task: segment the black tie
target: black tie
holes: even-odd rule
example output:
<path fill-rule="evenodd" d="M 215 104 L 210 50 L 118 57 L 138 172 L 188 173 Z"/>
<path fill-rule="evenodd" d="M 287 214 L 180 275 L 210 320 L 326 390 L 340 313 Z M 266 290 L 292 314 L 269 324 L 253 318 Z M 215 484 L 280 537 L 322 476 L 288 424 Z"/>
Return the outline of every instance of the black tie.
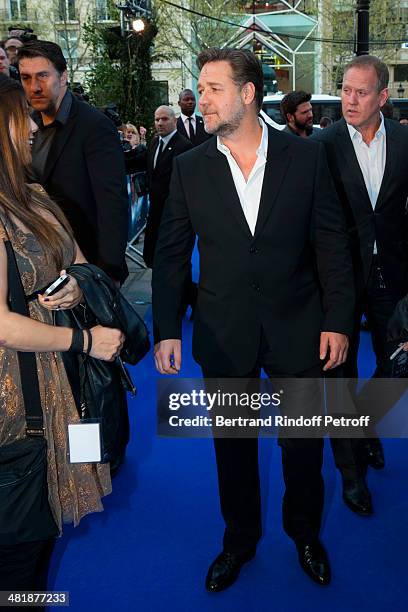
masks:
<path fill-rule="evenodd" d="M 153 167 L 156 167 L 159 161 L 159 159 L 162 153 L 163 149 L 164 142 L 162 138 L 161 137 L 159 141 L 158 152 L 156 157 L 155 166 Z"/>
<path fill-rule="evenodd" d="M 195 134 L 191 117 L 188 117 L 187 119 L 189 127 L 189 138 L 192 143 L 194 143 L 195 139 Z"/>

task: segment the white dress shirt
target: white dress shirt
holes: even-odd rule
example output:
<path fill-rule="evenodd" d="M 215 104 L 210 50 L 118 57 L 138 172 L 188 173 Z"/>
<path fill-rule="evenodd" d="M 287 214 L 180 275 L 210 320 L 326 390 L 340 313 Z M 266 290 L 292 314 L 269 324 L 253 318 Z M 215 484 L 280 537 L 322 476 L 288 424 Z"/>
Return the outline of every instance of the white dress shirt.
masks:
<path fill-rule="evenodd" d="M 248 178 L 247 182 L 242 172 L 230 151 L 228 147 L 223 144 L 217 135 L 217 149 L 224 154 L 228 161 L 236 190 L 248 225 L 253 236 L 254 234 L 259 210 L 261 194 L 267 157 L 268 145 L 268 128 L 261 119 L 262 135 L 260 144 L 256 152 L 257 158 Z"/>
<path fill-rule="evenodd" d="M 177 130 L 174 130 L 169 134 L 163 137 L 159 137 L 158 145 L 155 152 L 153 164 L 153 168 L 157 167 L 156 166 L 159 148 L 160 148 L 160 142 L 163 142 L 162 152 L 163 152 L 167 145 L 169 141 L 170 141 L 174 134 L 176 134 Z"/>
<path fill-rule="evenodd" d="M 183 124 L 188 135 L 191 139 L 189 117 L 181 113 L 180 115 L 183 122 Z M 191 114 L 191 122 L 194 132 L 195 135 L 196 133 L 196 116 L 194 112 L 192 116 Z"/>
<path fill-rule="evenodd" d="M 383 114 L 381 114 L 381 123 L 372 141 L 367 145 L 363 140 L 361 133 L 352 126 L 347 124 L 350 136 L 363 177 L 370 201 L 373 209 L 375 209 L 384 174 L 386 159 L 386 134 Z M 377 247 L 375 242 L 373 253 L 377 254 Z"/>

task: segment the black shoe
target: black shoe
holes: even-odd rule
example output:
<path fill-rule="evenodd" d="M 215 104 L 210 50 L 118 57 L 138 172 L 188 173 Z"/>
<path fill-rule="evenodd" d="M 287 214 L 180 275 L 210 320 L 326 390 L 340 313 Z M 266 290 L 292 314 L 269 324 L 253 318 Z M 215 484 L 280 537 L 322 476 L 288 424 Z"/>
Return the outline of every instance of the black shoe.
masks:
<path fill-rule="evenodd" d="M 370 492 L 365 482 L 365 479 L 361 476 L 356 476 L 353 478 L 342 475 L 343 485 L 343 499 L 345 503 L 352 511 L 361 516 L 369 516 L 373 514 L 373 509 Z"/>
<path fill-rule="evenodd" d="M 300 565 L 307 575 L 316 583 L 322 585 L 328 585 L 331 580 L 331 573 L 329 561 L 325 550 L 319 540 L 316 540 L 309 544 L 301 545 L 297 545 Z"/>
<path fill-rule="evenodd" d="M 369 465 L 373 468 L 378 470 L 383 469 L 385 465 L 385 461 L 384 456 L 382 445 L 380 439 L 376 438 L 372 438 L 366 440 L 363 445 L 363 450 L 365 461 Z"/>
<path fill-rule="evenodd" d="M 222 552 L 211 565 L 208 571 L 205 583 L 207 591 L 212 592 L 218 592 L 226 589 L 234 583 L 238 577 L 241 569 L 244 564 L 252 559 L 255 555 L 255 551 L 242 554 L 238 554 L 226 552 Z"/>

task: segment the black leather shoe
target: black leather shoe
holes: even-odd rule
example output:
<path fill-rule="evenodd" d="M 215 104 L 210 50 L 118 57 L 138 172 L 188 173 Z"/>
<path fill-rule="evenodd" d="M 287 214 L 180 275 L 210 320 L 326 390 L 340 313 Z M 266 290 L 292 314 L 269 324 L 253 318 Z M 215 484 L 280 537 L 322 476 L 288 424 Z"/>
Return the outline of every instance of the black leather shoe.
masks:
<path fill-rule="evenodd" d="M 366 440 L 363 446 L 363 451 L 366 462 L 369 465 L 373 468 L 378 470 L 383 469 L 385 465 L 385 461 L 384 456 L 382 445 L 380 439 L 376 438 L 372 438 Z"/>
<path fill-rule="evenodd" d="M 370 492 L 362 476 L 356 476 L 355 478 L 345 477 L 342 473 L 343 487 L 343 499 L 345 503 L 352 511 L 361 516 L 369 516 L 373 514 L 373 509 Z"/>
<path fill-rule="evenodd" d="M 249 561 L 255 556 L 255 552 L 251 552 L 244 554 L 238 554 L 226 552 L 222 552 L 211 565 L 208 571 L 205 583 L 207 591 L 212 592 L 218 592 L 226 589 L 232 585 L 237 579 L 241 569 L 244 564 Z"/>
<path fill-rule="evenodd" d="M 316 540 L 309 544 L 297 546 L 300 565 L 307 575 L 316 583 L 322 585 L 328 585 L 331 580 L 331 573 L 329 561 L 325 550 L 319 540 Z"/>

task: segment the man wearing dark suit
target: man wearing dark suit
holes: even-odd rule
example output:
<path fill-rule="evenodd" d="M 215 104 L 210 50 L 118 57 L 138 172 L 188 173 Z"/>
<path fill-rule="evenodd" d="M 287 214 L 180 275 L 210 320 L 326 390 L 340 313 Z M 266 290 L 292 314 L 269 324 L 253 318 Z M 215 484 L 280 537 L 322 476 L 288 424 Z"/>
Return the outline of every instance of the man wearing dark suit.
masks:
<path fill-rule="evenodd" d="M 176 117 L 174 111 L 171 107 L 163 105 L 156 109 L 154 118 L 157 135 L 152 141 L 147 152 L 147 171 L 150 207 L 145 234 L 143 257 L 147 266 L 152 267 L 158 232 L 165 204 L 168 195 L 174 157 L 192 148 L 191 141 L 177 132 L 176 123 Z"/>
<path fill-rule="evenodd" d="M 196 100 L 194 93 L 189 89 L 185 89 L 180 93 L 178 103 L 180 107 L 181 113 L 180 117 L 177 120 L 177 129 L 179 133 L 190 140 L 193 146 L 197 146 L 208 140 L 212 136 L 205 131 L 203 119 L 199 115 L 195 114 Z"/>
<path fill-rule="evenodd" d="M 311 101 L 311 94 L 303 91 L 292 91 L 285 95 L 282 99 L 280 104 L 280 108 L 282 116 L 285 121 L 286 125 L 283 131 L 287 133 L 305 138 L 309 137 L 313 132 L 313 111 Z"/>
<path fill-rule="evenodd" d="M 22 83 L 29 101 L 34 110 L 33 117 L 38 127 L 32 150 L 33 162 L 33 175 L 30 179 L 42 184 L 48 193 L 61 207 L 68 219 L 80 248 L 88 261 L 98 265 L 116 281 L 121 282 L 128 276 L 125 258 L 128 221 L 128 202 L 123 154 L 115 127 L 102 113 L 85 103 L 78 101 L 67 88 L 67 78 L 66 63 L 60 47 L 54 43 L 38 40 L 29 42 L 18 51 L 19 66 Z"/>
<path fill-rule="evenodd" d="M 408 134 L 396 122 L 384 118 L 380 112 L 388 97 L 388 68 L 377 57 L 364 55 L 353 59 L 345 68 L 342 89 L 342 103 L 343 119 L 314 135 L 325 144 L 331 174 L 346 215 L 351 244 L 357 298 L 354 331 L 350 344 L 349 356 L 344 367 L 345 376 L 354 379 L 358 377 L 357 364 L 361 317 L 365 314 L 371 334 L 376 360 L 375 378 L 390 377 L 392 364 L 389 358 L 393 349 L 387 345 L 387 323 L 399 299 L 407 293 L 408 252 L 406 227 L 408 194 Z M 385 465 L 381 444 L 373 431 L 372 438 L 358 444 L 346 439 L 332 441 L 336 463 L 343 476 L 343 496 L 348 506 L 360 515 L 372 514 L 371 498 L 365 482 L 366 464 L 378 469 Z M 367 384 L 356 398 L 357 409 L 362 414 L 369 414 L 378 399 L 378 386 Z"/>
<path fill-rule="evenodd" d="M 263 75 L 260 63 L 250 51 L 227 49 L 207 49 L 198 56 L 200 105 L 208 132 L 218 136 L 175 159 L 170 189 L 160 229 L 153 270 L 153 314 L 156 331 L 155 360 L 159 373 L 178 374 L 181 366 L 181 325 L 180 308 L 192 250 L 198 235 L 200 258 L 200 277 L 193 338 L 193 353 L 206 379 L 229 378 L 256 378 L 262 367 L 269 376 L 293 377 L 298 381 L 320 377 L 322 370 L 330 370 L 344 362 L 352 327 L 353 292 L 348 241 L 341 209 L 329 175 L 323 147 L 304 139 L 296 139 L 266 126 L 258 117 L 263 97 Z M 211 565 L 207 574 L 206 587 L 211 592 L 223 590 L 235 581 L 243 564 L 253 557 L 262 532 L 257 439 L 215 439 L 221 508 L 226 526 L 222 552 Z M 323 440 L 284 438 L 280 440 L 286 489 L 283 508 L 284 529 L 296 544 L 302 569 L 318 584 L 327 584 L 330 579 L 329 561 L 319 539 L 319 533 L 323 502 L 323 484 L 321 473 Z"/>

